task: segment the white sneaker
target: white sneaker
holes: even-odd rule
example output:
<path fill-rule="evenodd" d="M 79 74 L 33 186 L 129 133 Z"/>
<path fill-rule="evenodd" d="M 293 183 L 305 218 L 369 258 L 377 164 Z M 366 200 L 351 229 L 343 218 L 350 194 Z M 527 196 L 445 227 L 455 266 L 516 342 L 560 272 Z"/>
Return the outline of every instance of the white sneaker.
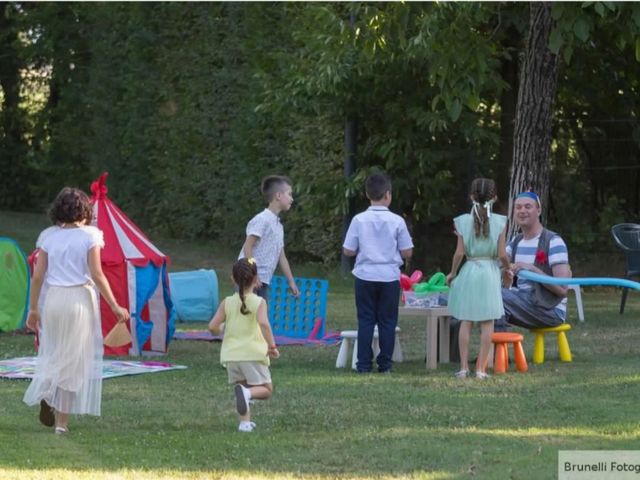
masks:
<path fill-rule="evenodd" d="M 257 425 L 253 422 L 242 421 L 239 425 L 238 430 L 240 432 L 252 432 L 256 426 Z"/>

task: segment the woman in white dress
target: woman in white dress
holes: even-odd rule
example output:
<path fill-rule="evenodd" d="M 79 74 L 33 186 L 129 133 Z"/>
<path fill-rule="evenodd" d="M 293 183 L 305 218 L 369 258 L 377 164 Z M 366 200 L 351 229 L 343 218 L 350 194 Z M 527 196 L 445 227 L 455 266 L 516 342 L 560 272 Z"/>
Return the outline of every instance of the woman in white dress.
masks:
<path fill-rule="evenodd" d="M 101 267 L 100 250 L 104 245 L 102 231 L 87 225 L 91 221 L 92 211 L 89 197 L 79 189 L 66 187 L 58 194 L 48 213 L 54 226 L 47 229 L 38 240 L 39 252 L 31 281 L 27 327 L 39 333 L 40 340 L 35 375 L 24 396 L 24 402 L 31 406 L 40 404 L 40 421 L 47 426 L 55 426 L 55 434 L 67 434 L 69 414 L 87 414 L 99 416 L 101 406 L 103 346 L 96 286 L 120 323 L 129 319 L 129 313 L 117 303 Z M 38 302 L 45 276 L 48 286 L 40 312 Z"/>

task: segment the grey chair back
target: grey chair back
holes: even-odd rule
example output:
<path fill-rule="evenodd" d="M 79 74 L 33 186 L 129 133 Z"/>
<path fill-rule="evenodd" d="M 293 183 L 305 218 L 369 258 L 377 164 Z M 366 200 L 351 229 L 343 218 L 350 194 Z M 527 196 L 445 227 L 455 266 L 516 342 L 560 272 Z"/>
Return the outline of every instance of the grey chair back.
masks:
<path fill-rule="evenodd" d="M 616 224 L 610 229 L 615 242 L 623 251 L 625 255 L 626 265 L 626 277 L 629 278 L 640 276 L 640 224 L 628 223 Z M 628 289 L 624 287 L 622 295 L 620 309 L 620 315 L 624 312 Z"/>
<path fill-rule="evenodd" d="M 627 275 L 630 272 L 640 272 L 640 224 L 626 223 L 622 223 L 612 227 L 611 232 L 616 244 L 624 251 L 626 259 L 626 265 Z"/>

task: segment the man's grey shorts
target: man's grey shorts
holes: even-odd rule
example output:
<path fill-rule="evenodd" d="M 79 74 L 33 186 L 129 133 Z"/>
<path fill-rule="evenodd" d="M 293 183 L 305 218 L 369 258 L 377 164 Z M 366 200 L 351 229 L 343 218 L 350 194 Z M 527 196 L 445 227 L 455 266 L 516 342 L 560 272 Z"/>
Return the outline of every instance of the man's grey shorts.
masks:
<path fill-rule="evenodd" d="M 502 290 L 503 301 L 505 312 L 505 317 L 496 322 L 496 331 L 503 330 L 505 319 L 508 323 L 528 329 L 550 327 L 554 327 L 564 323 L 564 320 L 555 308 L 548 309 L 539 307 L 535 303 L 535 290 L 508 289 L 504 288 Z"/>

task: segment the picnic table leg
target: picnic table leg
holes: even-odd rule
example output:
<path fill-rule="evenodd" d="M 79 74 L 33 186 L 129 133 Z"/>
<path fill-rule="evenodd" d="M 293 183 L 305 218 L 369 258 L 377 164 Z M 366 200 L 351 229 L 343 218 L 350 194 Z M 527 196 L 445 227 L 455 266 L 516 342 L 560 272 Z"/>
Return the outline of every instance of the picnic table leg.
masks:
<path fill-rule="evenodd" d="M 450 363 L 450 317 L 446 316 L 438 318 L 439 328 L 439 346 L 440 350 L 439 361 L 441 363 Z"/>
<path fill-rule="evenodd" d="M 438 320 L 431 311 L 427 311 L 426 322 L 426 369 L 437 369 L 437 357 L 438 329 Z"/>

